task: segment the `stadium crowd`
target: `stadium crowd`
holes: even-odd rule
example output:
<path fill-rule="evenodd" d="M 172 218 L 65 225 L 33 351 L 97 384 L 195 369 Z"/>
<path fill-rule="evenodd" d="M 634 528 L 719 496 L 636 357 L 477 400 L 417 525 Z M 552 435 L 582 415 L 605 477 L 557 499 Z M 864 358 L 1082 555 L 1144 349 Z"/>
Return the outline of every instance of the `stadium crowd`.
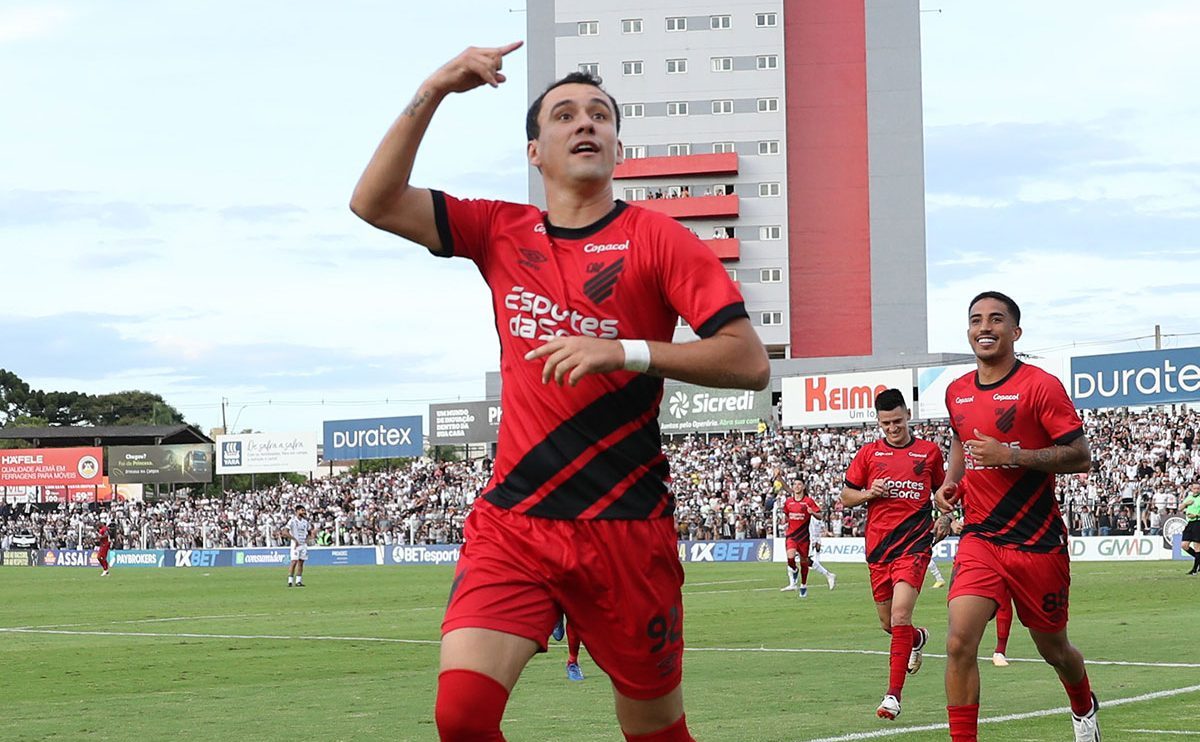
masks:
<path fill-rule="evenodd" d="M 287 484 L 210 499 L 182 497 L 154 502 L 26 506 L 0 503 L 0 546 L 11 544 L 15 536 L 28 530 L 43 548 L 91 548 L 100 521 L 112 523 L 114 548 L 207 548 L 281 545 L 279 533 L 297 503 L 308 506 L 320 544 L 354 545 L 461 542 L 463 521 L 491 473 L 487 460 L 443 463 L 421 458 L 402 470 L 317 479 L 303 484 Z M 768 537 L 773 535 L 776 504 L 792 481 L 803 480 L 822 509 L 827 532 L 834 536 L 860 536 L 865 522 L 865 508 L 843 508 L 838 500 L 845 471 L 858 447 L 877 436 L 875 427 L 768 431 L 764 433 L 677 437 L 663 446 L 671 463 L 679 537 L 696 540 Z M 1059 493 L 1072 535 L 1158 534 L 1165 520 L 1176 513 L 1184 492 L 1193 481 L 1200 481 L 1200 412 L 1183 408 L 1156 408 L 1134 411 L 1123 409 L 1089 412 L 1084 417 L 1093 452 L 1094 468 L 1089 474 L 1059 477 Z M 949 449 L 949 428 L 943 423 L 914 424 L 914 434 Z"/>

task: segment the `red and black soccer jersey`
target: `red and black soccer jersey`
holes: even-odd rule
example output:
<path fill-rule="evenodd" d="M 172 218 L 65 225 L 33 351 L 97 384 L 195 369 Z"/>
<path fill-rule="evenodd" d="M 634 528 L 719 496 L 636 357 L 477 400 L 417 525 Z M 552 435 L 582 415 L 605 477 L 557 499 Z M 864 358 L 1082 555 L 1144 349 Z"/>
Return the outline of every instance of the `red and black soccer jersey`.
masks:
<path fill-rule="evenodd" d="M 110 535 L 107 526 L 101 526 L 98 531 L 99 536 L 98 547 L 102 550 L 108 550 L 111 544 Z"/>
<path fill-rule="evenodd" d="M 1037 367 L 1019 362 L 1003 380 L 987 385 L 979 384 L 977 372 L 971 372 L 950 383 L 946 393 L 946 402 L 954 435 L 961 441 L 976 439 L 975 429 L 1009 446 L 1034 450 L 1056 445 L 1066 445 L 1084 434 L 1082 422 L 1062 384 L 1057 378 Z M 964 515 L 964 534 L 975 534 L 1009 548 L 1042 553 L 1063 553 L 1066 549 L 1066 533 L 1055 495 L 1055 475 L 1015 466 L 977 467 L 969 453 L 964 451 L 966 471 L 960 486 Z"/>
<path fill-rule="evenodd" d="M 882 479 L 888 484 L 889 495 L 867 501 L 866 546 L 868 563 L 886 563 L 906 555 L 930 553 L 933 541 L 932 494 L 943 483 L 945 476 L 944 457 L 937 444 L 913 437 L 905 447 L 893 447 L 881 438 L 862 447 L 857 453 L 845 475 L 845 484 L 855 490 L 868 490 L 875 481 Z"/>
<path fill-rule="evenodd" d="M 731 320 L 747 316 L 742 297 L 711 250 L 693 234 L 668 216 L 618 202 L 610 213 L 590 226 L 574 229 L 551 226 L 543 212 L 529 205 L 483 200 L 461 200 L 433 190 L 434 212 L 444 257 L 459 256 L 473 260 L 490 288 L 501 349 L 502 417 L 494 473 L 482 496 L 496 505 L 534 516 L 564 519 L 671 517 L 675 505 L 667 487 L 668 473 L 657 420 L 663 380 L 627 371 L 587 376 L 574 387 L 542 383 L 543 360 L 525 361 L 525 354 L 559 336 L 587 335 L 609 339 L 625 338 L 671 342 L 677 318 L 681 315 L 701 337 L 709 337 Z"/>
<path fill-rule="evenodd" d="M 806 541 L 810 540 L 809 524 L 812 516 L 820 512 L 819 505 L 808 495 L 797 501 L 794 497 L 788 497 L 783 506 L 783 510 L 787 523 L 786 539 L 794 541 Z"/>

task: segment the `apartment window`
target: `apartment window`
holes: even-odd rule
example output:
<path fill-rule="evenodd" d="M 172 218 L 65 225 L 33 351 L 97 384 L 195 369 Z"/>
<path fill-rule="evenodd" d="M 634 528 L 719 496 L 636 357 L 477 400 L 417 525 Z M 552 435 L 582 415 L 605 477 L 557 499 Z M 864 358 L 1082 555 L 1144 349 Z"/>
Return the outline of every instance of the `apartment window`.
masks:
<path fill-rule="evenodd" d="M 737 273 L 735 269 L 727 269 L 726 272 L 731 281 L 737 281 Z"/>
<path fill-rule="evenodd" d="M 688 115 L 688 102 L 668 102 L 667 111 L 667 116 L 684 116 Z"/>
<path fill-rule="evenodd" d="M 668 156 L 674 156 L 691 155 L 691 145 L 688 143 L 681 143 L 677 144 L 668 144 Z"/>
<path fill-rule="evenodd" d="M 759 229 L 759 239 L 764 241 L 777 240 L 781 240 L 781 227 L 777 225 L 773 225 L 771 226 L 761 226 Z"/>
<path fill-rule="evenodd" d="M 594 76 L 598 76 L 599 72 L 599 64 L 596 62 L 588 62 L 586 63 L 580 63 L 578 67 L 580 72 Z"/>
<path fill-rule="evenodd" d="M 624 188 L 624 201 L 640 201 L 646 199 L 647 191 L 646 187 L 633 187 L 629 188 Z"/>
<path fill-rule="evenodd" d="M 641 60 L 622 61 L 622 74 L 626 76 L 643 75 L 643 61 Z"/>
<path fill-rule="evenodd" d="M 667 73 L 672 74 L 687 73 L 687 59 L 680 59 L 670 59 L 666 60 L 667 64 Z"/>
<path fill-rule="evenodd" d="M 759 183 L 759 197 L 780 197 L 780 183 L 776 182 Z"/>
<path fill-rule="evenodd" d="M 777 311 L 773 312 L 761 312 L 761 325 L 766 326 L 777 326 L 782 325 L 782 313 Z"/>
<path fill-rule="evenodd" d="M 756 68 L 759 70 L 773 70 L 778 68 L 778 55 L 760 55 L 756 57 Z"/>
<path fill-rule="evenodd" d="M 686 21 L 687 21 L 686 17 L 668 17 L 666 20 L 666 30 L 669 32 L 686 31 L 687 27 Z"/>
<path fill-rule="evenodd" d="M 757 28 L 773 27 L 777 27 L 777 14 L 773 12 L 755 13 L 755 24 Z"/>
<path fill-rule="evenodd" d="M 622 34 L 640 34 L 643 30 L 643 20 L 639 18 L 637 19 L 622 19 Z"/>
<path fill-rule="evenodd" d="M 628 145 L 623 147 L 623 155 L 624 159 L 637 159 L 646 157 L 646 149 L 645 145 Z"/>
<path fill-rule="evenodd" d="M 714 100 L 712 103 L 712 114 L 731 114 L 733 111 L 733 100 Z"/>
<path fill-rule="evenodd" d="M 599 25 L 598 21 L 583 21 L 578 23 L 578 36 L 591 36 L 598 35 L 599 31 Z"/>
<path fill-rule="evenodd" d="M 734 142 L 714 142 L 712 146 L 712 153 L 732 153 L 736 151 Z"/>
<path fill-rule="evenodd" d="M 760 281 L 763 283 L 777 283 L 782 282 L 782 270 L 779 268 L 767 268 L 760 270 Z"/>
<path fill-rule="evenodd" d="M 715 57 L 711 59 L 711 69 L 715 72 L 723 72 L 732 71 L 733 67 L 733 61 L 732 57 Z"/>
<path fill-rule="evenodd" d="M 710 17 L 710 29 L 715 30 L 731 29 L 731 15 L 714 15 Z"/>
<path fill-rule="evenodd" d="M 777 140 L 758 141 L 758 155 L 778 155 L 780 152 L 780 142 Z"/>
<path fill-rule="evenodd" d="M 757 109 L 758 113 L 775 112 L 779 110 L 779 98 L 759 98 L 757 101 Z"/>

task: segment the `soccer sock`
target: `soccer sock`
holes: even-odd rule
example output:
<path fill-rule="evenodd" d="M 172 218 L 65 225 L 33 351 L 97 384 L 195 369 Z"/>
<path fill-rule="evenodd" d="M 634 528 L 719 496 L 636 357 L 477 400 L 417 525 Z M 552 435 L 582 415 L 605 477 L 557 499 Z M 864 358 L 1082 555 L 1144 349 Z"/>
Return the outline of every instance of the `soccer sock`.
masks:
<path fill-rule="evenodd" d="M 812 567 L 825 576 L 829 576 L 830 572 L 825 568 L 823 566 L 820 561 L 816 556 L 811 559 Z"/>
<path fill-rule="evenodd" d="M 787 559 L 787 567 L 789 579 L 789 584 L 792 585 L 796 584 L 798 577 L 798 571 L 795 559 L 794 557 Z"/>
<path fill-rule="evenodd" d="M 676 722 L 665 728 L 652 733 L 635 735 L 623 732 L 626 742 L 696 742 L 690 734 L 686 724 L 686 716 L 681 716 Z"/>
<path fill-rule="evenodd" d="M 889 684 L 887 693 L 900 699 L 908 667 L 908 661 L 916 639 L 916 630 L 910 626 L 894 626 L 891 636 L 889 666 Z"/>
<path fill-rule="evenodd" d="M 577 635 L 568 624 L 566 632 L 568 641 L 568 663 L 576 663 L 577 665 L 581 642 Z"/>
<path fill-rule="evenodd" d="M 1070 705 L 1074 714 L 1081 717 L 1089 713 L 1092 708 L 1091 687 L 1086 671 L 1083 677 L 1077 684 L 1070 684 L 1064 679 L 1060 678 L 1070 700 Z"/>
<path fill-rule="evenodd" d="M 505 739 L 500 729 L 500 724 L 509 695 L 508 691 L 496 680 L 479 672 L 463 669 L 454 669 L 441 672 L 438 678 L 438 690 L 435 707 L 435 718 L 441 742 L 501 742 Z"/>
<path fill-rule="evenodd" d="M 931 560 L 929 564 L 929 570 L 933 575 L 936 581 L 943 581 L 943 576 L 939 568 L 935 562 Z"/>
<path fill-rule="evenodd" d="M 996 630 L 997 638 L 995 652 L 1003 654 L 1007 652 L 1007 644 L 1010 634 L 1011 626 L 1013 614 L 1010 606 L 1007 610 L 1002 609 L 997 612 L 996 619 Z"/>
<path fill-rule="evenodd" d="M 1193 551 L 1194 557 L 1194 561 L 1193 570 L 1200 570 L 1200 551 Z"/>
<path fill-rule="evenodd" d="M 109 567 L 108 560 L 103 557 L 99 557 L 98 560 L 100 565 L 104 571 L 107 571 Z"/>
<path fill-rule="evenodd" d="M 802 586 L 806 586 L 809 572 L 809 565 L 807 560 L 800 563 L 800 583 Z"/>
<path fill-rule="evenodd" d="M 290 575 L 288 577 L 288 584 L 293 584 L 294 580 L 294 576 Z"/>
<path fill-rule="evenodd" d="M 979 705 L 975 704 L 955 706 L 947 706 L 949 721 L 949 729 L 952 742 L 975 742 L 978 738 L 978 717 Z"/>

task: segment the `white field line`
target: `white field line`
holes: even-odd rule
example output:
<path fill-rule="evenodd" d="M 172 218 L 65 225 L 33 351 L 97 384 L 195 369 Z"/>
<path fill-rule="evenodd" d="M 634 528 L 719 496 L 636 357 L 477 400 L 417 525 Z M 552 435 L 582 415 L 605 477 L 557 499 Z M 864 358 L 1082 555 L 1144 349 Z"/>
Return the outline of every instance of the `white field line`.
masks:
<path fill-rule="evenodd" d="M 83 626 L 108 625 L 116 625 L 201 620 L 250 618 L 255 617 L 264 617 L 278 615 L 270 613 L 256 613 L 254 614 L 235 614 L 154 618 L 100 622 L 94 621 L 90 622 L 14 627 L 24 629 L 44 629 L 71 628 Z"/>
<path fill-rule="evenodd" d="M 764 588 L 749 588 L 722 590 L 706 590 L 682 591 L 682 595 L 686 597 L 697 595 L 722 594 L 730 593 L 753 592 L 778 591 L 778 588 L 770 587 Z"/>
<path fill-rule="evenodd" d="M 1172 735 L 1189 736 L 1200 736 L 1200 731 L 1166 730 L 1142 729 L 1124 729 L 1123 732 L 1142 734 Z"/>
<path fill-rule="evenodd" d="M 730 580 L 703 582 L 689 582 L 685 583 L 685 587 L 692 587 L 716 585 L 747 583 L 758 583 L 765 582 L 765 579 L 741 579 L 737 580 Z"/>
<path fill-rule="evenodd" d="M 947 723 L 907 727 L 900 727 L 870 732 L 855 733 L 834 737 L 819 738 L 808 742 L 847 742 L 858 740 L 888 737 L 920 731 L 931 731 L 948 729 Z M 1101 710 L 1116 706 L 1196 692 L 1200 690 L 1200 684 L 1186 687 L 1149 693 L 1131 697 L 1112 699 L 1101 700 Z M 979 719 L 979 724 L 994 724 L 1069 713 L 1069 706 L 1030 712 L 983 718 Z"/>
<path fill-rule="evenodd" d="M 113 631 L 104 631 L 96 630 L 90 631 L 55 629 L 32 629 L 31 628 L 0 628 L 1 633 L 94 636 L 217 639 L 253 640 L 333 641 L 390 643 L 424 645 L 440 645 L 440 640 L 422 640 L 395 638 L 313 635 L 222 634 L 185 632 L 181 633 Z"/>

